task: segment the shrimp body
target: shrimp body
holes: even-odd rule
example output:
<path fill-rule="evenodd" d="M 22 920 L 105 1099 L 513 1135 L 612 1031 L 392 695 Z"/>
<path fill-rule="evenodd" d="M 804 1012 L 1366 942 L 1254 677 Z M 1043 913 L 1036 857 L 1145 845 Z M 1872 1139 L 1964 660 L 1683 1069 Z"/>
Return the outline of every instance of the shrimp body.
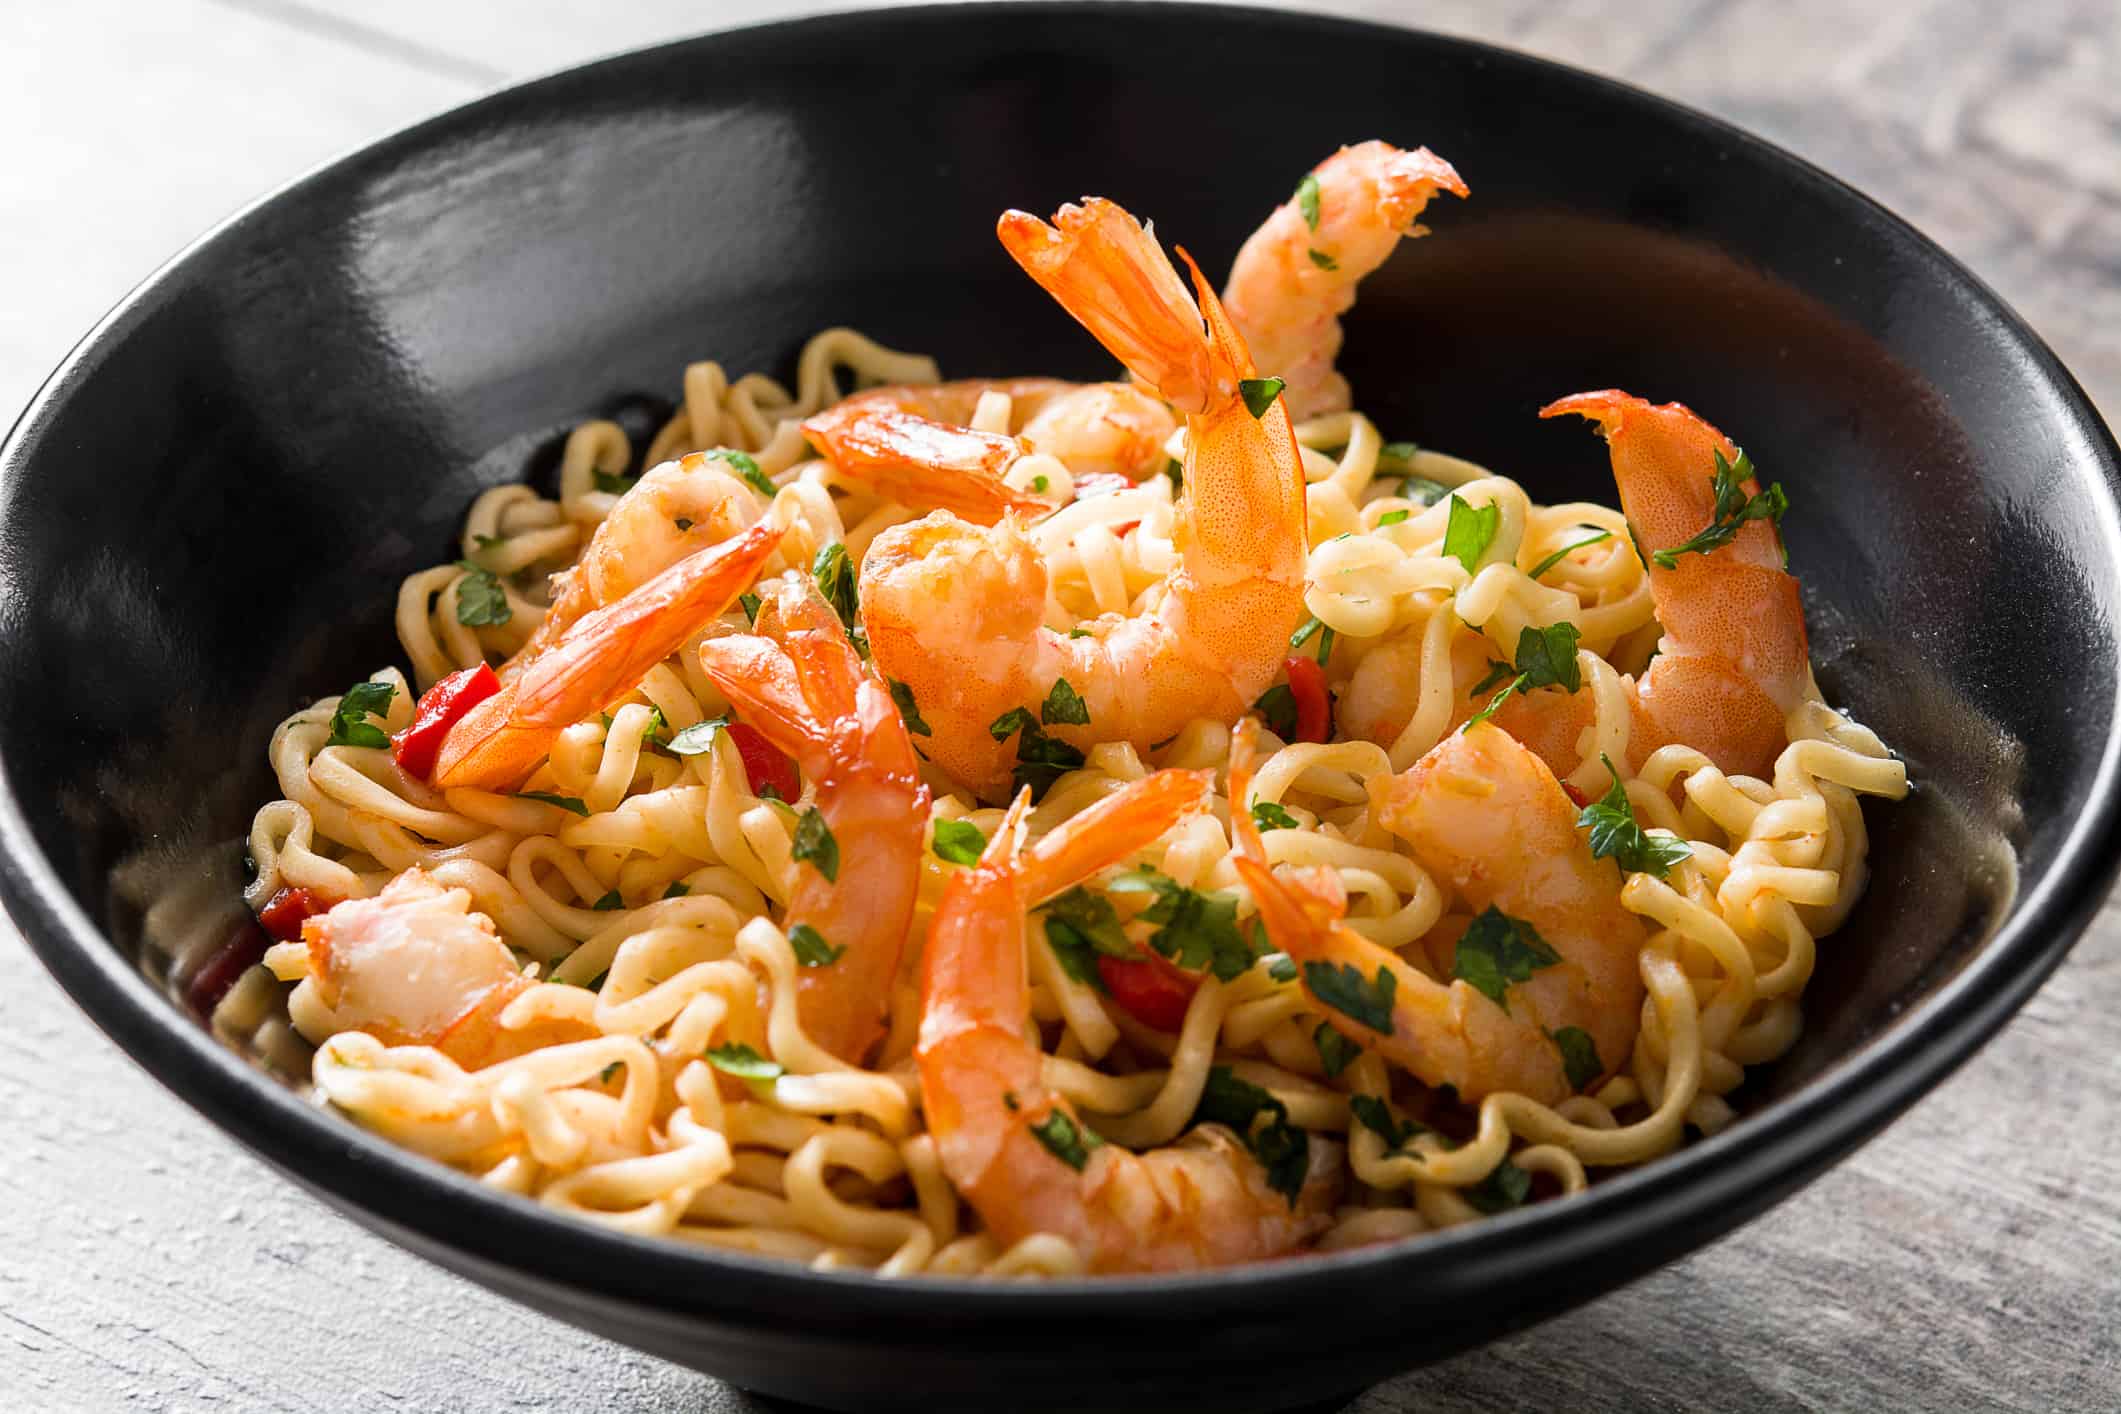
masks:
<path fill-rule="evenodd" d="M 807 1033 L 822 1046 L 851 1064 L 859 1064 L 884 1033 L 887 1006 L 916 901 L 930 802 L 910 737 L 886 685 L 860 658 L 836 615 L 806 577 L 792 573 L 761 587 L 755 633 L 705 640 L 699 649 L 702 666 L 742 717 L 798 763 L 815 788 L 814 805 L 835 844 L 831 874 L 817 860 L 799 862 L 783 927 L 809 926 L 843 954 L 829 966 L 800 968 L 797 1009 Z"/>
<path fill-rule="evenodd" d="M 361 1029 L 387 1044 L 422 1044 L 436 1047 L 469 1069 L 557 1041 L 578 1039 L 570 1026 L 544 1022 L 516 1032 L 503 1031 L 497 1019 L 510 1000 L 531 986 L 487 917 L 471 908 L 471 894 L 460 888 L 445 889 L 417 867 L 397 875 L 375 898 L 346 900 L 304 922 L 302 939 L 308 950 L 308 981 L 334 1021 L 330 1030 Z"/>
<path fill-rule="evenodd" d="M 1059 211 L 1055 227 L 1019 211 L 1002 216 L 1000 234 L 1011 255 L 1143 382 L 1187 416 L 1186 459 L 1174 534 L 1178 562 L 1144 614 L 1107 615 L 1066 635 L 1042 624 L 1048 579 L 1044 561 L 1012 519 L 984 529 L 943 513 L 887 530 L 874 541 L 862 567 L 861 595 L 870 643 L 882 670 L 908 685 L 933 732 L 928 752 L 940 767 L 976 791 L 992 795 L 1007 778 L 1012 749 L 988 728 L 1015 707 L 1037 710 L 1064 677 L 1084 703 L 1088 724 L 1053 724 L 1053 734 L 1080 747 L 1123 739 L 1145 749 L 1200 716 L 1234 719 L 1271 681 L 1301 615 L 1306 536 L 1303 474 L 1288 417 L 1278 398 L 1254 417 L 1239 388 L 1254 366 L 1207 282 L 1193 269 L 1199 311 L 1153 237 L 1116 204 L 1095 198 Z"/>
<path fill-rule="evenodd" d="M 1231 767 L 1232 818 L 1244 850 L 1237 862 L 1275 942 L 1300 963 L 1307 996 L 1343 1035 L 1435 1086 L 1451 1084 L 1469 1101 L 1505 1089 L 1555 1104 L 1573 1092 L 1554 1033 L 1571 1026 L 1587 1032 L 1607 1073 L 1631 1055 L 1643 989 L 1635 967 L 1644 927 L 1620 904 L 1621 875 L 1610 863 L 1594 860 L 1576 824 L 1576 809 L 1542 761 L 1504 732 L 1486 723 L 1447 738 L 1392 782 L 1379 814 L 1384 825 L 1408 843 L 1419 862 L 1476 912 L 1492 907 L 1533 927 L 1561 960 L 1506 988 L 1506 1008 L 1464 980 L 1443 981 L 1343 925 L 1341 895 L 1333 874 L 1275 876 L 1266 866 L 1256 831 L 1238 805 L 1249 785 L 1253 724 L 1247 719 Z M 1392 975 L 1389 1031 L 1344 1014 L 1313 985 L 1350 967 L 1365 981 Z M 1440 930 L 1426 941 L 1437 975 L 1452 976 L 1457 937 Z"/>
<path fill-rule="evenodd" d="M 1469 191 L 1450 164 L 1422 147 L 1408 152 L 1375 140 L 1341 149 L 1316 167 L 1302 190 L 1315 193 L 1315 227 L 1301 194 L 1280 205 L 1240 248 L 1223 293 L 1230 317 L 1252 347 L 1260 366 L 1285 380 L 1290 415 L 1298 420 L 1350 407 L 1350 387 L 1334 366 L 1343 339 L 1340 318 L 1354 303 L 1357 284 L 1384 263 L 1404 236 L 1425 234 L 1414 222 L 1439 188 L 1464 199 Z"/>
<path fill-rule="evenodd" d="M 430 779 L 437 788 L 475 787 L 503 791 L 521 783 L 548 753 L 561 730 L 632 691 L 645 673 L 726 609 L 749 586 L 784 532 L 763 520 L 736 537 L 691 552 L 614 601 L 584 616 L 508 683 L 457 722 L 443 738 Z"/>
<path fill-rule="evenodd" d="M 1028 908 L 1148 845 L 1200 803 L 1213 778 L 1208 773 L 1165 770 L 1134 783 L 1072 818 L 1025 850 L 1017 848 L 1026 802 L 1020 798 L 978 865 L 953 877 L 930 929 L 924 960 L 923 1009 L 917 1052 L 927 1122 L 947 1176 L 1004 1246 L 1038 1233 L 1062 1236 L 1096 1272 L 1187 1270 L 1269 1257 L 1293 1251 L 1325 1226 L 1336 1186 L 1340 1147 L 1312 1138 L 1307 1182 L 1293 1202 L 1273 1190 L 1253 1156 L 1229 1132 L 1208 1125 L 1174 1146 L 1137 1154 L 1110 1143 L 1097 1146 L 1067 1100 L 1044 1084 L 1040 1039 L 1029 1014 L 1024 937 Z"/>

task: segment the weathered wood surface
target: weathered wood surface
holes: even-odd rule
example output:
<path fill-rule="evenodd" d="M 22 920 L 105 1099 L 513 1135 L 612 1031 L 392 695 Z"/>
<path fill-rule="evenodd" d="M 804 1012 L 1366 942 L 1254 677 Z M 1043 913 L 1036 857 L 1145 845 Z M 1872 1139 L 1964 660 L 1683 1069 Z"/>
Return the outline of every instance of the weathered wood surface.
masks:
<path fill-rule="evenodd" d="M 2070 961 L 1998 1041 L 1888 1133 L 1793 1201 L 1711 1249 L 1545 1328 L 1373 1390 L 1350 1406 L 1363 1414 L 1530 1408 L 2112 1409 L 2121 1402 L 2121 1100 L 2121 908 L 2111 901 Z M 433 1269 L 301 1196 L 168 1096 L 84 1022 L 4 924 L 0 931 L 0 1404 L 11 1409 L 763 1409 L 718 1383 L 564 1327 Z M 0 406 L 17 408 L 71 341 L 137 277 L 226 210 L 316 161 L 506 80 L 706 26 L 791 13 L 787 0 L 587 6 L 573 0 L 16 0 L 0 9 L 0 125 L 8 179 L 0 189 Z M 1891 3 L 1572 0 L 1357 0 L 1329 7 L 1494 39 L 1626 78 L 1736 119 L 1879 196 L 1981 272 L 2044 333 L 2112 419 L 2121 416 L 2121 11 L 2104 0 L 1895 0 Z"/>

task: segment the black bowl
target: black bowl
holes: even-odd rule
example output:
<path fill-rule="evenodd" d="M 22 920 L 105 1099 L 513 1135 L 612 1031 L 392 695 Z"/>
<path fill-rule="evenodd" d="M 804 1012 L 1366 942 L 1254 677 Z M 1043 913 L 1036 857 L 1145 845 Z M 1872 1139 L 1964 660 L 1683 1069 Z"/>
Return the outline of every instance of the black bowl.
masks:
<path fill-rule="evenodd" d="M 461 1273 L 580 1325 L 756 1388 L 841 1407 L 1265 1407 L 1343 1390 L 1486 1340 L 1598 1295 L 1758 1214 L 1883 1126 L 1992 1034 L 2054 967 L 2101 898 L 2117 852 L 2116 623 L 2121 614 L 2116 447 L 2056 359 L 1983 285 L 1900 221 L 1818 171 L 1728 126 L 1616 84 L 1478 44 L 1336 21 L 1240 10 L 1119 6 L 955 9 L 845 16 L 736 32 L 626 56 L 499 94 L 384 142 L 287 188 L 214 232 L 139 289 L 65 361 L 8 439 L 0 514 L 0 877 L 11 912 L 70 993 L 123 1048 L 235 1137 L 357 1219 Z M 1792 496 L 1787 538 L 1806 593 L 1822 684 L 1907 756 L 1918 793 L 1872 813 L 1876 877 L 1809 990 L 1807 1038 L 1748 1087 L 1749 1113 L 1726 1133 L 1576 1197 L 1407 1244 L 1191 1278 L 999 1286 L 824 1274 L 606 1234 L 486 1191 L 316 1108 L 217 1042 L 157 985 L 168 932 L 233 905 L 233 842 L 269 789 L 263 745 L 282 713 L 396 656 L 387 625 L 398 576 L 441 556 L 476 490 L 548 467 L 560 429 L 598 411 L 647 416 L 689 357 L 784 372 L 804 335 L 837 322 L 940 356 L 949 372 L 1103 374 L 1105 359 L 1005 258 L 990 232 L 999 209 L 1110 194 L 1220 270 L 1251 225 L 1334 143 L 1374 136 L 1434 146 L 1474 188 L 1363 288 L 1344 366 L 1385 429 L 1507 469 L 1547 498 L 1610 494 L 1597 442 L 1532 414 L 1554 395 L 1608 385 L 1687 402 L 1732 432 Z"/>

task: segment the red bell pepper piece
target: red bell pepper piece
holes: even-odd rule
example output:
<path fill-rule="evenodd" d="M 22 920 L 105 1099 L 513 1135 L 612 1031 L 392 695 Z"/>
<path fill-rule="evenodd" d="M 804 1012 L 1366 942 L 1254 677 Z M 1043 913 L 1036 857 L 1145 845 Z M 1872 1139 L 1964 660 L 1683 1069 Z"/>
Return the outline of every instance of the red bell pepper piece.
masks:
<path fill-rule="evenodd" d="M 334 902 L 305 888 L 283 887 L 258 911 L 258 921 L 273 939 L 283 942 L 297 941 L 301 938 L 303 922 L 308 918 L 328 911 Z"/>
<path fill-rule="evenodd" d="M 1587 793 L 1567 781 L 1561 781 L 1560 784 L 1564 792 L 1573 803 L 1579 807 L 1586 807 L 1590 802 Z"/>
<path fill-rule="evenodd" d="M 208 1019 L 241 974 L 261 960 L 272 940 L 257 921 L 245 918 L 231 935 L 206 961 L 184 987 L 184 1003 L 201 1019 Z"/>
<path fill-rule="evenodd" d="M 1113 1000 L 1142 1023 L 1165 1033 L 1180 1032 L 1191 1000 L 1200 985 L 1200 977 L 1177 967 L 1157 954 L 1145 954 L 1135 959 L 1099 955 L 1096 959 L 1097 970 Z"/>
<path fill-rule="evenodd" d="M 1308 655 L 1286 658 L 1284 668 L 1296 709 L 1295 739 L 1300 742 L 1325 743 L 1330 735 L 1330 700 L 1322 667 Z"/>
<path fill-rule="evenodd" d="M 753 793 L 762 795 L 770 787 L 783 801 L 794 802 L 800 794 L 800 780 L 795 763 L 771 744 L 755 727 L 738 721 L 723 728 L 738 751 Z"/>
<path fill-rule="evenodd" d="M 499 692 L 501 686 L 491 667 L 484 663 L 451 674 L 436 682 L 417 702 L 413 723 L 392 738 L 392 752 L 399 766 L 409 774 L 426 781 L 432 770 L 442 741 L 454 723 L 480 703 Z"/>

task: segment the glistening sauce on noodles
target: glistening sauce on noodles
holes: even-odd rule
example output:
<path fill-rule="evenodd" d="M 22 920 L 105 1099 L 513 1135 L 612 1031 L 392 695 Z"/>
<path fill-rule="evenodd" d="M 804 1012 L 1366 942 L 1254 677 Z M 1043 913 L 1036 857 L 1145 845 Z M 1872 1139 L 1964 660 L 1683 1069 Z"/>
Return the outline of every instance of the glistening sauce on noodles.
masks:
<path fill-rule="evenodd" d="M 1621 504 L 1536 505 L 1512 478 L 1381 434 L 1333 370 L 1341 314 L 1437 191 L 1466 192 L 1440 158 L 1368 142 L 1322 162 L 1242 250 L 1221 298 L 1108 201 L 1001 221 L 1004 245 L 1134 375 L 1131 384 L 940 383 L 933 362 L 833 329 L 803 348 L 795 387 L 693 364 L 680 411 L 640 455 L 614 423 L 587 422 L 567 439 L 555 500 L 514 485 L 478 497 L 453 560 L 404 581 L 396 621 L 406 660 L 282 723 L 269 748 L 282 793 L 255 816 L 251 892 L 324 1099 L 391 1140 L 553 1208 L 627 1231 L 878 1273 L 1031 1276 L 1212 1266 L 1395 1239 L 1582 1190 L 1589 1170 L 1644 1162 L 1733 1121 L 1725 1095 L 1795 1041 L 1817 941 L 1845 918 L 1866 878 L 1861 795 L 1903 796 L 1907 777 L 1877 738 L 1820 700 L 1777 527 L 1788 504 L 1733 443 L 1688 410 L 1606 391 L 1565 397 L 1544 411 L 1589 417 L 1608 442 Z"/>

